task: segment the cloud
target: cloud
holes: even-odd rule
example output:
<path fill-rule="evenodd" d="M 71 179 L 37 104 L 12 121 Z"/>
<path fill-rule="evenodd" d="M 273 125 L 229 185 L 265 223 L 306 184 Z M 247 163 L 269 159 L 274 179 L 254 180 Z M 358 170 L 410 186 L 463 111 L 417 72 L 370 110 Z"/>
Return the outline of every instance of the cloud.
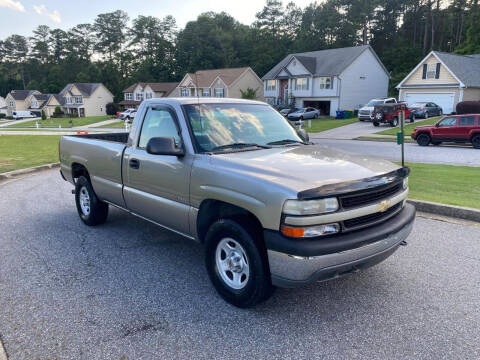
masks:
<path fill-rule="evenodd" d="M 21 3 L 20 1 L 8 0 L 0 0 L 0 7 L 1 7 L 9 8 L 16 11 L 25 12 L 25 8 L 24 7 Z"/>
<path fill-rule="evenodd" d="M 33 7 L 36 13 L 40 15 L 44 15 L 45 16 L 55 23 L 61 23 L 61 18 L 60 13 L 56 10 L 49 12 L 45 5 L 42 5 L 44 4 L 36 6 L 35 4 Z M 0 0 L 0 2 L 2 1 L 4 0 Z M 8 0 L 6 1 L 10 1 L 12 0 Z"/>

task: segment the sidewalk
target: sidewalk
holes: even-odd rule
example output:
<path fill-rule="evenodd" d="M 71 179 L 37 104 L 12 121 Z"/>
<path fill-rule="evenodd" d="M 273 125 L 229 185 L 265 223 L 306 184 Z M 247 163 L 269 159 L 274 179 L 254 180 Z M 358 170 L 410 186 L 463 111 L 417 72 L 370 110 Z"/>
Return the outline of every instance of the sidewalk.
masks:
<path fill-rule="evenodd" d="M 39 120 L 42 119 L 38 117 L 36 118 L 31 118 L 19 120 L 14 120 L 4 123 L 0 124 L 0 128 L 5 127 L 16 124 L 18 124 L 35 120 Z"/>

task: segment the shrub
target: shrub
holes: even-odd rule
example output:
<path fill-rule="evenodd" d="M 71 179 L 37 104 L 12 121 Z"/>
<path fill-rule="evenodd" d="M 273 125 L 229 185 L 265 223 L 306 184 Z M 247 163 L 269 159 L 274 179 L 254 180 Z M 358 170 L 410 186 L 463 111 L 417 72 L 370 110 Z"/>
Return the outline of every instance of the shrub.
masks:
<path fill-rule="evenodd" d="M 41 114 L 41 118 L 42 120 L 46 120 L 46 118 L 47 118 L 45 113 L 42 109 Z"/>
<path fill-rule="evenodd" d="M 480 113 L 480 101 L 462 101 L 464 102 L 459 102 L 456 107 L 456 113 L 459 114 L 465 114 Z"/>
<path fill-rule="evenodd" d="M 116 103 L 109 103 L 107 104 L 106 105 L 106 114 L 109 115 L 116 115 L 117 111 L 119 111 L 120 105 Z"/>
<path fill-rule="evenodd" d="M 0 119 L 5 118 L 6 118 L 6 114 L 2 113 L 0 113 Z"/>
<path fill-rule="evenodd" d="M 242 99 L 256 99 L 257 97 L 257 93 L 258 89 L 259 88 L 255 89 L 249 87 L 244 91 L 240 89 Z"/>

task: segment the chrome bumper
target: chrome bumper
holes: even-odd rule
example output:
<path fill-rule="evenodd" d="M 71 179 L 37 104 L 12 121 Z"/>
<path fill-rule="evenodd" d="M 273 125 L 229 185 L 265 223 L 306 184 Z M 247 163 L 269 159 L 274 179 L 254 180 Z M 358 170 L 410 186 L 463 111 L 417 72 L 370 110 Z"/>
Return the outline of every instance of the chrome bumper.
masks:
<path fill-rule="evenodd" d="M 340 252 L 318 256 L 308 257 L 295 256 L 279 252 L 272 250 L 268 250 L 268 257 L 273 284 L 280 287 L 295 287 L 317 281 L 324 281 L 332 279 L 358 271 L 372 266 L 384 260 L 394 253 L 402 242 L 406 239 L 412 230 L 414 222 L 410 222 L 398 231 L 389 235 L 383 239 L 367 245 L 357 248 Z"/>

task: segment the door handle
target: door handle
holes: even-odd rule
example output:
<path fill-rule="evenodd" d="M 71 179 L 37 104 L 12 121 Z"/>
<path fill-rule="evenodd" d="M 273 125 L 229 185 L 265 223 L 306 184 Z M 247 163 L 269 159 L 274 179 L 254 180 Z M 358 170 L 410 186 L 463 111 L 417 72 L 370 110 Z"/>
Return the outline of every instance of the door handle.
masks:
<path fill-rule="evenodd" d="M 140 161 L 138 159 L 134 159 L 134 158 L 129 160 L 129 166 L 134 169 L 139 169 L 140 165 Z"/>

